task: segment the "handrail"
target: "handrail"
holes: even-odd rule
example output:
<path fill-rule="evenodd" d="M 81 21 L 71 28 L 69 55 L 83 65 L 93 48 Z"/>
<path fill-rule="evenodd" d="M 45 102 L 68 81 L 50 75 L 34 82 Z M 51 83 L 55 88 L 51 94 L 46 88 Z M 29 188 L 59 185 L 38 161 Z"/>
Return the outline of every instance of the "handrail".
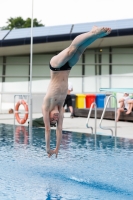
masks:
<path fill-rule="evenodd" d="M 117 134 L 117 124 L 116 120 L 117 106 L 116 108 L 117 103 L 117 99 L 114 95 L 110 95 L 107 99 L 106 104 L 105 104 L 103 112 L 99 123 L 99 127 L 104 130 L 110 130 L 112 133 L 112 137 L 113 135 L 113 130 L 111 128 L 107 127 L 102 127 L 101 125 L 105 112 L 106 109 L 109 101 L 111 97 L 112 99 L 112 96 L 115 100 L 115 137 Z"/>
<path fill-rule="evenodd" d="M 96 134 L 97 120 L 97 107 L 95 102 L 94 101 L 91 105 L 88 115 L 86 122 L 86 126 L 87 128 L 91 128 L 93 134 L 93 127 L 89 126 L 88 124 L 92 110 L 93 106 L 95 107 L 95 134 Z"/>

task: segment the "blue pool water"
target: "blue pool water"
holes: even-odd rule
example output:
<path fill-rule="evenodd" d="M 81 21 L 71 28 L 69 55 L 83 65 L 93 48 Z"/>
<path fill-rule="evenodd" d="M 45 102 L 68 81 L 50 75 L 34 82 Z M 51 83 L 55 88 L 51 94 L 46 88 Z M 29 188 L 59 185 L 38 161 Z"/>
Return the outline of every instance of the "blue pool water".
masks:
<path fill-rule="evenodd" d="M 97 136 L 72 132 L 67 132 L 63 133 L 61 148 L 57 160 L 55 156 L 48 158 L 45 149 L 44 129 L 32 129 L 32 138 L 28 133 L 25 127 L 21 132 L 17 126 L 14 132 L 14 126 L 1 124 L 0 127 L 0 200 L 113 200 L 133 200 L 133 140 L 121 138 L 113 138 L 110 136 L 103 136 L 97 135 Z M 55 148 L 55 131 L 52 131 L 51 136 L 51 146 Z"/>

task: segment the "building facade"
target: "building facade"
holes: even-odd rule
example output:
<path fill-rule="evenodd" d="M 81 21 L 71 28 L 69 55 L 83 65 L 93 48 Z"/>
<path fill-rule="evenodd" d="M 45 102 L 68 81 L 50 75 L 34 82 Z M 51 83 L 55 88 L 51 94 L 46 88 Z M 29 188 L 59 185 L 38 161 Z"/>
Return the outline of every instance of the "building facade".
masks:
<path fill-rule="evenodd" d="M 123 20 L 100 22 L 95 23 L 98 26 L 105 26 L 111 27 L 112 31 L 109 36 L 99 39 L 89 46 L 84 53 L 77 64 L 73 68 L 70 73 L 69 79 L 73 83 L 74 93 L 97 93 L 101 87 L 105 88 L 124 88 L 128 87 L 129 88 L 133 86 L 133 26 L 132 28 L 133 18 L 128 20 Z M 15 94 L 29 94 L 30 78 L 30 55 L 31 31 L 30 27 L 25 29 L 1 30 L 0 33 L 0 108 L 1 112 L 4 110 L 8 110 L 9 107 L 13 107 L 14 99 Z M 48 27 L 39 27 L 33 28 L 33 52 L 32 75 L 32 91 L 33 97 L 39 106 L 42 101 L 42 99 L 46 92 L 50 78 L 49 62 L 51 57 L 70 45 L 71 41 L 78 35 L 85 32 L 90 31 L 94 23 L 86 23 L 84 24 L 67 25 Z"/>

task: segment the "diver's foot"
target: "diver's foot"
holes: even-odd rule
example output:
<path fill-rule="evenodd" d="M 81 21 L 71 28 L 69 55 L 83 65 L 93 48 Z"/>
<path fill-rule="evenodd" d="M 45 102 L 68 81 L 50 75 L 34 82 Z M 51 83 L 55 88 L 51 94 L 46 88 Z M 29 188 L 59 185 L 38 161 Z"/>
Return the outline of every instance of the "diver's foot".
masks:
<path fill-rule="evenodd" d="M 93 26 L 92 30 L 90 31 L 99 38 L 103 37 L 110 34 L 111 32 L 111 28 L 105 27 L 101 27 Z"/>

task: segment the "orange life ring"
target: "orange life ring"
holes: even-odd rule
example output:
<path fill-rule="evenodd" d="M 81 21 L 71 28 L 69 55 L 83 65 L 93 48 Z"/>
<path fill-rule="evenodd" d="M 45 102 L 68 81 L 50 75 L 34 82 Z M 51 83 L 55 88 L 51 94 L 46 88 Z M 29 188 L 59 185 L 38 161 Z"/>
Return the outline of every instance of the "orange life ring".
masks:
<path fill-rule="evenodd" d="M 19 124 L 23 124 L 27 121 L 28 117 L 28 107 L 27 103 L 23 100 L 19 100 L 21 101 L 18 101 L 15 107 L 15 111 L 18 111 L 15 113 L 15 117 Z M 18 114 L 19 106 L 22 104 L 24 106 L 25 110 L 26 114 L 25 112 L 24 118 L 21 119 L 19 116 L 19 112 Z"/>

